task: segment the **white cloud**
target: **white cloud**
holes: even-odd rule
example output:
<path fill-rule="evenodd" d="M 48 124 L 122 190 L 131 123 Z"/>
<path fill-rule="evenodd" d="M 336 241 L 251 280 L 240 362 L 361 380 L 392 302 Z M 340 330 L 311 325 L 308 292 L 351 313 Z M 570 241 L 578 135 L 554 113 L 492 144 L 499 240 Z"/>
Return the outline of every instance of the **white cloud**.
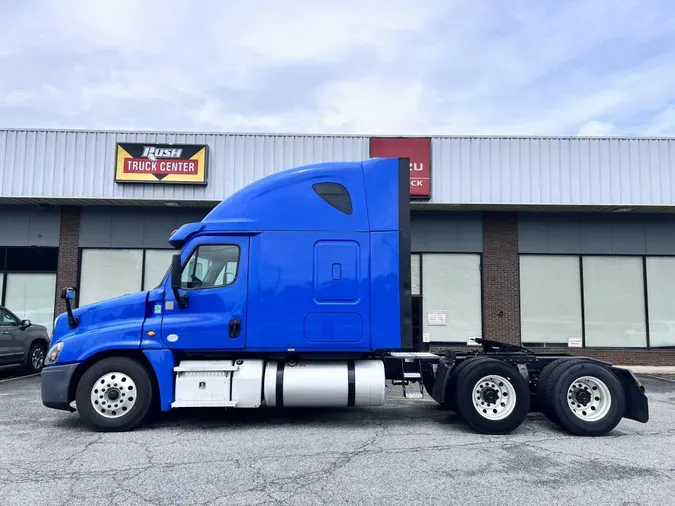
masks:
<path fill-rule="evenodd" d="M 606 136 L 613 134 L 615 130 L 615 126 L 613 123 L 598 121 L 589 121 L 582 126 L 577 134 L 577 136 L 597 137 Z"/>
<path fill-rule="evenodd" d="M 675 135 L 675 106 L 670 106 L 662 111 L 653 118 L 645 130 L 645 134 L 651 136 Z"/>
<path fill-rule="evenodd" d="M 4 10 L 0 25 L 0 126 L 111 127 L 134 124 L 136 128 L 302 132 L 593 135 L 620 134 L 675 134 L 672 108 L 675 103 L 675 5 L 668 1 L 611 0 L 555 2 L 444 0 L 413 2 L 405 0 L 248 1 L 126 0 L 92 2 L 85 0 L 25 0 Z"/>

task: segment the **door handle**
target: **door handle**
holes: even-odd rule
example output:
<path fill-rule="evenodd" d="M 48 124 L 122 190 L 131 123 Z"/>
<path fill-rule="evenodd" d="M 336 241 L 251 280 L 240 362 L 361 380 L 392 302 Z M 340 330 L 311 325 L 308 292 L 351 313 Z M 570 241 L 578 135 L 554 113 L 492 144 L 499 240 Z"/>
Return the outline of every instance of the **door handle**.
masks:
<path fill-rule="evenodd" d="M 2 334 L 5 335 L 9 334 L 9 331 L 3 331 Z"/>
<path fill-rule="evenodd" d="M 239 318 L 234 318 L 230 320 L 229 325 L 229 337 L 234 338 L 238 337 L 240 335 L 241 329 L 241 319 Z"/>

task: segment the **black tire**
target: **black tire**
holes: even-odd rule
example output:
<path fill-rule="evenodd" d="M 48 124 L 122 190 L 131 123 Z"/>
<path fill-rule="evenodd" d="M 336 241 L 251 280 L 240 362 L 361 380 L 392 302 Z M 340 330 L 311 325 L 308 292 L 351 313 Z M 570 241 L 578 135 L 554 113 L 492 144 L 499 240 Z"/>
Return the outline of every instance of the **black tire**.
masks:
<path fill-rule="evenodd" d="M 456 404 L 455 400 L 457 392 L 456 389 L 457 383 L 457 379 L 462 370 L 466 367 L 468 363 L 473 362 L 487 360 L 487 357 L 474 358 L 466 359 L 452 369 L 446 386 L 445 397 L 441 406 L 443 409 L 456 411 Z M 462 414 L 457 413 L 458 417 Z"/>
<path fill-rule="evenodd" d="M 457 379 L 455 400 L 458 413 L 473 429 L 485 434 L 507 434 L 512 432 L 521 425 L 526 418 L 530 407 L 530 394 L 528 382 L 513 365 L 493 359 L 484 359 L 469 362 L 459 373 Z M 474 406 L 474 396 L 478 397 L 483 395 L 473 389 L 482 379 L 491 376 L 498 376 L 506 380 L 508 385 L 498 379 L 488 380 L 484 383 L 487 388 L 479 390 L 482 392 L 497 392 L 497 399 L 491 404 L 485 402 L 482 413 Z M 490 419 L 485 416 L 490 416 L 489 411 L 496 411 L 502 407 L 507 408 L 511 402 L 512 409 L 502 419 Z M 512 392 L 506 403 L 502 402 L 508 394 L 507 389 Z M 487 385 L 493 385 L 497 388 L 493 389 Z"/>
<path fill-rule="evenodd" d="M 560 427 L 564 427 L 561 424 L 553 405 L 553 397 L 548 393 L 551 385 L 551 380 L 554 376 L 554 372 L 567 368 L 571 366 L 589 360 L 584 358 L 571 358 L 567 359 L 558 359 L 547 365 L 543 370 L 535 390 L 537 398 L 537 403 L 542 412 L 549 421 Z"/>
<path fill-rule="evenodd" d="M 46 345 L 40 342 L 34 342 L 31 346 L 25 361 L 23 368 L 27 374 L 35 374 L 40 373 L 44 365 L 44 359 L 45 359 L 47 350 Z M 40 361 L 40 365 L 38 366 L 35 365 L 34 361 L 38 359 L 40 356 L 42 357 Z"/>
<path fill-rule="evenodd" d="M 544 397 L 545 386 L 552 370 L 556 366 L 561 363 L 562 359 L 558 359 L 550 362 L 542 369 L 538 377 L 535 389 L 535 393 L 538 403 L 540 403 Z"/>
<path fill-rule="evenodd" d="M 121 432 L 131 430 L 146 420 L 151 412 L 154 394 L 150 376 L 146 368 L 136 360 L 124 357 L 109 357 L 95 363 L 85 371 L 77 385 L 76 392 L 76 406 L 82 420 L 89 429 L 101 432 Z M 133 384 L 126 383 L 124 387 L 114 388 L 110 390 L 121 390 L 120 396 L 124 394 L 124 398 L 118 397 L 120 405 L 114 404 L 104 405 L 95 409 L 91 397 L 94 386 L 104 376 L 111 373 L 121 373 L 123 377 L 127 377 Z M 114 414 L 117 418 L 108 418 L 98 411 L 105 412 L 108 405 L 112 408 L 107 412 Z M 123 404 L 125 400 L 133 403 L 127 412 Z M 108 390 L 102 390 L 102 394 L 108 394 Z M 126 385 L 133 386 L 128 392 Z M 136 395 L 126 396 L 126 393 L 132 394 L 134 391 Z M 104 388 L 112 386 L 109 382 Z M 123 414 L 118 414 L 119 410 L 123 410 Z M 116 401 L 104 401 L 112 403 Z"/>
<path fill-rule="evenodd" d="M 588 360 L 580 360 L 568 365 L 556 367 L 549 378 L 546 394 L 549 398 L 552 410 L 561 426 L 576 435 L 591 437 L 604 436 L 616 427 L 621 420 L 625 410 L 625 393 L 620 381 L 612 371 L 601 365 Z M 589 388 L 583 383 L 578 383 L 583 387 L 579 390 L 584 390 L 592 396 L 589 405 L 577 404 L 577 410 L 581 416 L 577 416 L 573 411 L 568 402 L 568 392 L 571 386 L 581 377 L 589 377 L 596 381 L 599 380 L 606 388 L 610 398 L 609 406 L 604 416 L 596 420 L 582 419 L 587 415 L 592 417 L 593 399 L 597 401 L 608 397 L 601 394 L 598 387 Z M 591 409 L 583 409 L 587 407 Z"/>

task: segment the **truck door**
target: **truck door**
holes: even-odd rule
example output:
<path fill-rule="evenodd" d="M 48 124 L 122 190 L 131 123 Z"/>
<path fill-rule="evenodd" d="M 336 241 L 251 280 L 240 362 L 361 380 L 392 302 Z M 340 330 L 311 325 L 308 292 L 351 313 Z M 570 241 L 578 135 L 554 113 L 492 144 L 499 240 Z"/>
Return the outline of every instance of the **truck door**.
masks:
<path fill-rule="evenodd" d="M 166 289 L 162 323 L 162 339 L 167 346 L 173 349 L 196 351 L 210 351 L 238 349 L 244 348 L 246 341 L 246 331 L 249 243 L 249 238 L 236 236 L 202 237 L 195 241 L 190 251 L 184 251 L 182 257 L 181 294 L 187 295 L 187 307 L 179 307 L 171 289 Z M 167 282 L 170 287 L 170 278 Z"/>

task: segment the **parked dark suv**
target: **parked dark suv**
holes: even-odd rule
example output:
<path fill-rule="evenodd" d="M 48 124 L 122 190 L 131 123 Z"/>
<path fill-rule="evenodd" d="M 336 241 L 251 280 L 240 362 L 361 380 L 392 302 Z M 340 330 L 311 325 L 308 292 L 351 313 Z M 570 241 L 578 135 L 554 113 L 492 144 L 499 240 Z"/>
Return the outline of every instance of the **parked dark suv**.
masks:
<path fill-rule="evenodd" d="M 11 365 L 21 365 L 28 373 L 36 373 L 41 372 L 49 341 L 49 337 L 46 327 L 39 325 L 34 325 L 28 320 L 21 320 L 13 313 L 4 307 L 0 306 L 0 365 L 4 366 Z"/>

